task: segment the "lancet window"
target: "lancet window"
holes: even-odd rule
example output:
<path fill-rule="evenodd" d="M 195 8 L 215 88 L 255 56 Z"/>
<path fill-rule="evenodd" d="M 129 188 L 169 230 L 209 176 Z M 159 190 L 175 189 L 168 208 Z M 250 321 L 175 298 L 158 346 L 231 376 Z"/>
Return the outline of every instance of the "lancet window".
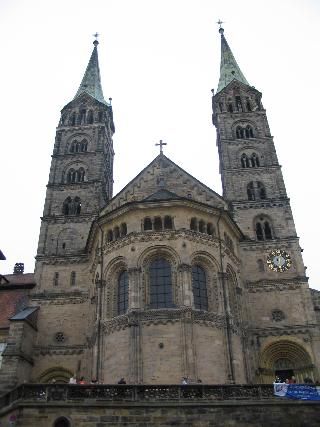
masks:
<path fill-rule="evenodd" d="M 266 190 L 264 185 L 262 182 L 258 181 L 254 182 L 252 181 L 248 183 L 247 188 L 247 192 L 248 200 L 254 201 L 257 200 L 262 200 L 266 199 L 267 195 L 266 194 Z"/>
<path fill-rule="evenodd" d="M 240 125 L 236 127 L 236 138 L 239 139 L 245 139 L 254 138 L 254 134 L 253 129 L 250 125 L 242 126 L 240 126 Z"/>
<path fill-rule="evenodd" d="M 150 295 L 150 308 L 159 308 L 172 307 L 173 303 L 172 288 L 172 278 L 171 265 L 166 259 L 162 258 L 158 258 L 151 262 L 149 269 Z"/>
<path fill-rule="evenodd" d="M 241 166 L 244 168 L 258 167 L 260 166 L 260 162 L 259 158 L 256 153 L 252 153 L 251 155 L 246 155 L 248 154 L 244 153 L 241 156 Z"/>
<path fill-rule="evenodd" d="M 256 236 L 257 240 L 261 241 L 265 240 L 269 240 L 273 239 L 273 232 L 272 227 L 270 222 L 267 218 L 263 217 L 259 217 L 255 225 Z"/>
<path fill-rule="evenodd" d="M 119 276 L 118 280 L 117 311 L 118 315 L 124 314 L 128 311 L 129 288 L 128 271 L 122 271 Z"/>
<path fill-rule="evenodd" d="M 80 215 L 81 211 L 81 200 L 79 197 L 75 197 L 73 200 L 70 196 L 66 198 L 63 204 L 62 213 L 65 215 Z"/>
<path fill-rule="evenodd" d="M 207 286 L 206 275 L 204 269 L 198 265 L 192 266 L 192 286 L 194 301 L 194 305 L 195 309 L 204 310 L 208 311 L 208 305 Z"/>

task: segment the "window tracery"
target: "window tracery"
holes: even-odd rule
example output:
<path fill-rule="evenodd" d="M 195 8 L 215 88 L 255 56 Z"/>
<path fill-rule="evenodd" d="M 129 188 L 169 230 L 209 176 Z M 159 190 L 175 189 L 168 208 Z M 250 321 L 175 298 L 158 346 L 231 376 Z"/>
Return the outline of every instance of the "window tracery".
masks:
<path fill-rule="evenodd" d="M 192 286 L 194 301 L 194 305 L 195 309 L 203 310 L 208 311 L 208 305 L 207 284 L 206 275 L 204 269 L 198 265 L 194 265 L 192 268 Z"/>
<path fill-rule="evenodd" d="M 257 240 L 261 241 L 266 240 L 272 240 L 273 238 L 273 232 L 271 224 L 268 218 L 267 218 L 263 216 L 257 219 L 255 224 L 256 236 Z"/>
<path fill-rule="evenodd" d="M 75 197 L 73 200 L 70 196 L 64 200 L 62 211 L 63 215 L 80 215 L 81 211 L 81 200 L 79 197 Z"/>
<path fill-rule="evenodd" d="M 166 259 L 162 258 L 157 258 L 151 262 L 149 266 L 150 296 L 150 308 L 164 308 L 173 306 L 172 283 L 172 276 L 171 265 Z"/>

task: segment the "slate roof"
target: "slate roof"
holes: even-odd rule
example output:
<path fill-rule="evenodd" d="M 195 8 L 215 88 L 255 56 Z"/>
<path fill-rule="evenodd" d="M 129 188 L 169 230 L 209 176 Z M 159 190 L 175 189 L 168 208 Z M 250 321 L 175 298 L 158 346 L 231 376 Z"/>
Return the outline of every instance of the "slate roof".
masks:
<path fill-rule="evenodd" d="M 104 97 L 101 82 L 97 47 L 99 43 L 96 39 L 93 43 L 94 44 L 94 48 L 81 83 L 77 92 L 74 99 L 81 95 L 83 92 L 88 94 L 97 100 L 107 105 L 110 105 L 105 101 Z"/>
<path fill-rule="evenodd" d="M 220 77 L 218 86 L 217 93 L 227 86 L 232 80 L 237 80 L 247 85 L 249 85 L 248 81 L 247 81 L 239 67 L 229 46 L 225 37 L 223 28 L 220 28 L 219 31 L 221 35 L 221 52 L 220 73 Z"/>

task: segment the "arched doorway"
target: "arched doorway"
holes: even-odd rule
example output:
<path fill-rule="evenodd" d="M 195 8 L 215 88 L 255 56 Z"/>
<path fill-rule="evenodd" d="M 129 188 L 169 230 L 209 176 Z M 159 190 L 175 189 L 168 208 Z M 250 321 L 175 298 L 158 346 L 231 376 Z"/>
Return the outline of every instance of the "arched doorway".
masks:
<path fill-rule="evenodd" d="M 290 340 L 281 340 L 276 342 L 272 343 L 265 347 L 260 356 L 259 370 L 258 368 L 260 382 L 265 383 L 272 383 L 277 375 L 284 380 L 287 378 L 289 379 L 293 376 L 295 376 L 297 382 L 304 382 L 304 378 L 308 377 L 315 380 L 314 373 L 314 366 L 310 355 L 302 345 Z"/>
<path fill-rule="evenodd" d="M 60 367 L 53 367 L 43 372 L 39 378 L 39 383 L 68 383 L 70 378 L 74 375 L 73 374 L 72 372 L 64 368 Z"/>
<path fill-rule="evenodd" d="M 70 422 L 67 418 L 63 417 L 59 417 L 59 418 L 55 420 L 53 427 L 69 427 L 71 426 Z"/>

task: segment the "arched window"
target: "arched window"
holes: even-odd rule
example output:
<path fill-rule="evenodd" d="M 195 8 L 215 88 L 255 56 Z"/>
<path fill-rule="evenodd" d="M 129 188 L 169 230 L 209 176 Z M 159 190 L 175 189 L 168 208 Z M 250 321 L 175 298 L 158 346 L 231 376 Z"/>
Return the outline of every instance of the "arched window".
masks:
<path fill-rule="evenodd" d="M 247 155 L 248 154 L 243 153 L 241 157 L 241 164 L 243 168 L 247 168 L 250 167 L 249 159 Z"/>
<path fill-rule="evenodd" d="M 165 216 L 164 219 L 164 229 L 171 229 L 173 228 L 173 224 L 172 219 L 170 216 Z"/>
<path fill-rule="evenodd" d="M 254 201 L 255 199 L 255 193 L 254 184 L 255 183 L 251 182 L 247 185 L 247 192 L 248 200 Z"/>
<path fill-rule="evenodd" d="M 205 272 L 200 266 L 196 265 L 192 267 L 192 286 L 194 301 L 194 305 L 195 309 L 208 310 L 208 300 L 207 293 L 206 276 Z"/>
<path fill-rule="evenodd" d="M 241 126 L 237 126 L 236 131 L 236 135 L 237 139 L 243 139 L 244 137 L 244 131 L 242 127 Z"/>
<path fill-rule="evenodd" d="M 257 188 L 258 198 L 262 200 L 265 199 L 266 199 L 266 191 L 264 186 L 263 183 L 259 182 L 257 182 Z"/>
<path fill-rule="evenodd" d="M 242 101 L 240 96 L 236 96 L 236 102 L 237 110 L 240 112 L 244 111 L 243 110 Z"/>
<path fill-rule="evenodd" d="M 144 220 L 144 229 L 145 231 L 152 230 L 152 222 L 150 218 L 148 217 L 147 216 Z"/>
<path fill-rule="evenodd" d="M 255 225 L 256 230 L 256 234 L 257 240 L 263 241 L 264 240 L 272 240 L 273 238 L 273 233 L 271 225 L 269 221 L 269 220 L 264 217 L 260 217 L 256 222 L 256 227 Z"/>
<path fill-rule="evenodd" d="M 117 225 L 114 229 L 113 235 L 114 233 L 114 239 L 117 240 L 120 236 L 120 231 L 118 226 Z"/>
<path fill-rule="evenodd" d="M 55 421 L 53 427 L 71 427 L 70 421 L 66 418 L 64 417 L 60 417 L 56 420 Z"/>
<path fill-rule="evenodd" d="M 215 235 L 215 231 L 214 227 L 212 223 L 208 223 L 207 226 L 207 234 L 209 235 L 213 235 L 211 236 Z"/>
<path fill-rule="evenodd" d="M 98 121 L 101 122 L 103 121 L 103 113 L 104 112 L 100 111 L 98 113 Z"/>
<path fill-rule="evenodd" d="M 76 141 L 73 141 L 70 146 L 70 152 L 74 153 L 75 151 Z"/>
<path fill-rule="evenodd" d="M 205 224 L 203 220 L 200 220 L 199 223 L 199 232 L 204 233 L 205 231 Z"/>
<path fill-rule="evenodd" d="M 251 164 L 251 167 L 259 167 L 260 165 L 259 157 L 255 154 L 257 153 L 252 153 L 250 160 Z"/>
<path fill-rule="evenodd" d="M 232 102 L 229 102 L 228 105 L 228 112 L 233 113 L 233 107 Z"/>
<path fill-rule="evenodd" d="M 87 119 L 87 123 L 89 124 L 93 124 L 93 111 L 91 110 L 88 111 Z"/>
<path fill-rule="evenodd" d="M 247 125 L 245 129 L 245 137 L 248 138 L 252 138 L 254 137 L 253 132 L 253 130 L 251 126 L 249 125 Z"/>
<path fill-rule="evenodd" d="M 76 215 L 80 215 L 81 211 L 81 199 L 79 197 L 75 197 L 74 202 L 73 214 Z"/>
<path fill-rule="evenodd" d="M 251 104 L 249 98 L 246 98 L 246 107 L 248 112 L 251 112 L 252 111 Z"/>
<path fill-rule="evenodd" d="M 197 219 L 195 218 L 191 218 L 190 225 L 190 229 L 196 231 L 197 231 L 198 227 L 197 226 Z"/>
<path fill-rule="evenodd" d="M 72 213 L 72 201 L 71 197 L 67 197 L 64 202 L 63 205 L 62 213 L 65 215 L 71 215 Z"/>
<path fill-rule="evenodd" d="M 85 177 L 85 172 L 84 167 L 83 169 L 82 167 L 78 169 L 77 174 L 77 182 L 83 182 Z"/>
<path fill-rule="evenodd" d="M 117 314 L 119 315 L 124 314 L 127 312 L 128 308 L 128 302 L 129 286 L 128 275 L 127 271 L 124 271 L 120 273 L 118 280 L 118 293 Z"/>
<path fill-rule="evenodd" d="M 113 234 L 112 230 L 108 230 L 107 233 L 107 242 L 109 242 L 113 241 Z"/>
<path fill-rule="evenodd" d="M 87 150 L 88 143 L 86 139 L 84 139 L 83 141 L 82 139 L 81 146 L 81 150 L 82 152 L 86 152 Z"/>
<path fill-rule="evenodd" d="M 155 217 L 154 220 L 154 230 L 157 231 L 161 231 L 163 227 L 162 226 L 162 218 L 160 217 Z"/>
<path fill-rule="evenodd" d="M 76 171 L 72 168 L 68 171 L 67 176 L 67 183 L 74 183 L 76 179 Z"/>
<path fill-rule="evenodd" d="M 71 286 L 75 286 L 76 282 L 76 272 L 74 271 L 72 271 L 70 277 L 70 284 Z"/>
<path fill-rule="evenodd" d="M 172 289 L 172 283 L 171 266 L 169 262 L 163 258 L 159 258 L 151 262 L 149 269 L 150 289 L 150 308 L 158 308 L 171 307 L 173 306 Z"/>
<path fill-rule="evenodd" d="M 126 223 L 122 223 L 120 227 L 120 233 L 121 237 L 127 235 L 127 227 Z"/>

